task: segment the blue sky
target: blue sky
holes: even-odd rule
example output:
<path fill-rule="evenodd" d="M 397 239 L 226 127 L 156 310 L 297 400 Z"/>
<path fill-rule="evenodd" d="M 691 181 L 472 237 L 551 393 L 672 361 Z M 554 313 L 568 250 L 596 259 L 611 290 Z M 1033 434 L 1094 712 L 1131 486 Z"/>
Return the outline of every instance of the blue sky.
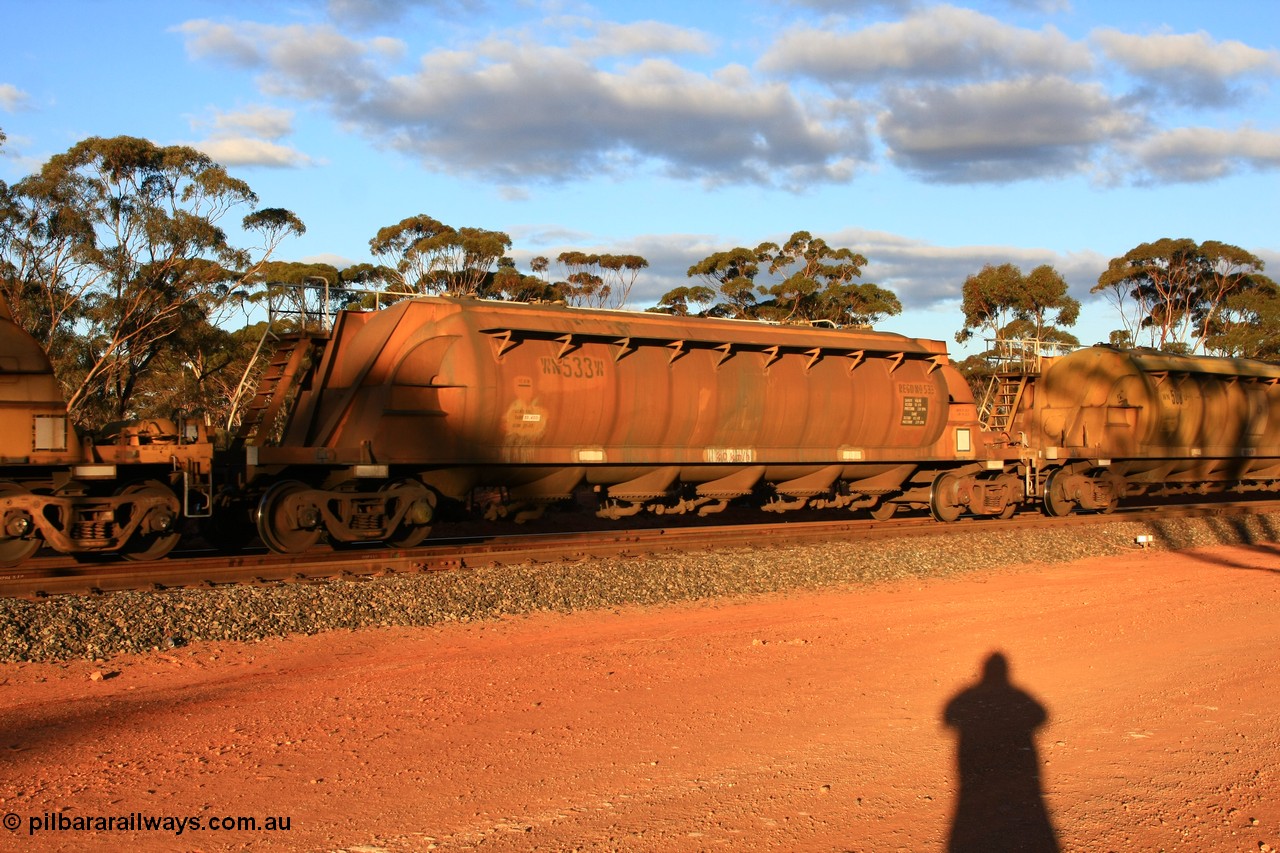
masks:
<path fill-rule="evenodd" d="M 643 254 L 651 264 L 636 283 L 632 303 L 643 306 L 686 279 L 687 266 L 713 252 L 784 238 L 801 228 L 868 257 L 863 279 L 894 289 L 908 310 L 880 328 L 950 341 L 962 322 L 957 299 L 964 279 L 987 263 L 1054 264 L 1087 307 L 1076 333 L 1088 344 L 1120 325 L 1108 307 L 1087 295 L 1108 260 L 1143 242 L 1175 236 L 1235 243 L 1265 259 L 1272 277 L 1280 275 L 1280 2 L 1135 0 L 1002 0 L 950 4 L 896 0 L 749 0 L 745 2 L 486 2 L 482 0 L 301 0 L 285 1 L 0 0 L 7 49 L 0 57 L 0 179 L 14 182 L 84 137 L 126 134 L 203 149 L 251 185 L 265 206 L 290 208 L 307 224 L 307 235 L 282 245 L 279 258 L 345 264 L 370 260 L 367 241 L 381 228 L 414 214 L 509 233 L 517 262 L 570 250 Z"/>

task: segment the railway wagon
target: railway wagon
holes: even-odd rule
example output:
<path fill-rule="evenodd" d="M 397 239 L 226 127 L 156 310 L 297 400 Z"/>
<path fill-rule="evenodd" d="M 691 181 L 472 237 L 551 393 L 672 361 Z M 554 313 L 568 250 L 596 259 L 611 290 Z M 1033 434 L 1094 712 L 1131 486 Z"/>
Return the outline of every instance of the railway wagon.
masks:
<path fill-rule="evenodd" d="M 1063 515 L 1077 509 L 1108 510 L 1122 497 L 1280 490 L 1280 366 L 1248 359 L 1176 356 L 1145 349 L 1125 350 L 1095 345 L 1048 361 L 1040 374 L 1023 380 L 1008 428 L 1009 439 L 1033 457 L 1039 475 L 1034 479 L 1047 514 Z"/>
<path fill-rule="evenodd" d="M 901 506 L 943 507 L 943 514 L 1006 512 L 1020 495 L 1020 482 L 999 459 L 992 464 L 970 391 L 940 343 L 883 333 L 437 297 L 406 300 L 377 313 L 343 312 L 326 340 L 308 342 L 312 367 L 299 373 L 299 389 L 279 438 L 247 441 L 236 495 L 225 499 L 243 508 L 234 515 L 256 532 L 275 551 L 302 551 L 326 534 L 336 543 L 380 540 L 399 545 L 419 543 L 430 529 L 440 499 L 463 501 L 481 490 L 490 496 L 489 517 L 529 518 L 586 486 L 596 490 L 601 516 L 617 518 L 639 513 L 715 512 L 748 495 L 773 512 L 810 507 L 867 508 L 885 516 Z"/>
<path fill-rule="evenodd" d="M 155 559 L 169 552 L 180 540 L 182 516 L 198 517 L 209 510 L 212 449 L 202 424 L 161 419 L 119 423 L 106 428 L 97 442 L 79 436 L 72 424 L 49 359 L 37 341 L 15 323 L 8 304 L 0 299 L 0 566 L 15 566 L 45 545 L 63 553 L 85 555 L 116 553 L 131 559 Z"/>

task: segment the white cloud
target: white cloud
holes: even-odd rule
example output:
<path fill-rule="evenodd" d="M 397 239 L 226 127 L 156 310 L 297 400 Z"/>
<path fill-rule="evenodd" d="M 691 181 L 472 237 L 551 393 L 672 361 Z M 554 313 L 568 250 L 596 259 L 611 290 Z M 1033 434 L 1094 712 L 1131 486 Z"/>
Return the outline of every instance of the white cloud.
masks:
<path fill-rule="evenodd" d="M 257 106 L 253 108 L 229 112 L 215 111 L 210 121 L 194 121 L 193 125 L 197 130 L 208 126 L 210 135 L 207 139 L 189 144 L 226 166 L 262 166 L 272 168 L 294 168 L 316 165 L 312 158 L 278 141 L 292 134 L 293 111 L 270 106 Z"/>
<path fill-rule="evenodd" d="M 790 0 L 790 5 L 809 8 L 822 13 L 852 15 L 861 14 L 874 10 L 885 10 L 902 13 L 927 5 L 930 0 Z M 1012 8 L 1031 10 L 1046 13 L 1069 12 L 1072 7 L 1070 0 L 1003 0 L 1004 4 Z"/>
<path fill-rule="evenodd" d="M 423 56 L 415 73 L 394 76 L 380 68 L 376 51 L 327 27 L 265 27 L 244 24 L 236 33 L 223 33 L 223 25 L 196 22 L 183 28 L 196 55 L 214 56 L 224 44 L 229 61 L 240 63 L 252 54 L 264 92 L 326 104 L 339 120 L 437 170 L 457 169 L 511 184 L 653 167 L 672 176 L 718 182 L 751 182 L 782 186 L 847 179 L 868 152 L 863 118 L 855 105 L 802 100 L 785 85 L 757 83 L 744 68 L 709 76 L 682 68 L 669 60 L 654 57 L 606 71 L 575 50 L 490 40 L 474 50 L 441 51 Z M 629 37 L 663 35 L 668 42 L 675 40 L 675 28 L 622 28 Z M 252 53 L 242 47 L 246 39 L 257 47 Z M 687 45 L 701 45 L 701 39 L 691 36 Z"/>
<path fill-rule="evenodd" d="M 1045 263 L 1054 266 L 1067 280 L 1077 298 L 1086 299 L 1088 291 L 1108 262 L 1095 253 L 1063 254 L 1046 249 L 993 245 L 939 246 L 926 241 L 895 234 L 851 227 L 829 235 L 828 243 L 853 247 L 869 259 L 862 278 L 895 291 L 906 309 L 926 309 L 959 300 L 965 279 L 990 263 L 1012 263 L 1027 271 Z"/>
<path fill-rule="evenodd" d="M 686 54 L 707 55 L 713 51 L 711 41 L 706 34 L 674 25 L 656 21 L 645 21 L 628 24 L 582 20 L 581 24 L 592 33 L 589 37 L 574 41 L 574 51 L 585 57 L 657 56 Z"/>
<path fill-rule="evenodd" d="M 184 36 L 187 55 L 195 59 L 215 58 L 238 67 L 252 68 L 262 63 L 265 57 L 259 47 L 259 38 L 264 28 L 250 23 L 243 23 L 235 26 L 216 23 L 203 18 L 185 22 L 171 29 Z"/>
<path fill-rule="evenodd" d="M 232 112 L 217 112 L 213 120 L 216 135 L 225 135 L 230 136 L 244 134 L 270 140 L 279 139 L 292 133 L 293 111 L 267 106 L 261 106 L 251 109 Z"/>
<path fill-rule="evenodd" d="M 891 91 L 885 100 L 886 108 L 880 119 L 880 130 L 895 163 L 928 179 L 946 182 L 1002 182 L 1079 173 L 1089 169 L 1098 149 L 1138 132 L 1142 120 L 1122 110 L 1099 85 L 1074 83 L 1061 77 L 983 83 L 955 88 L 929 87 Z"/>
<path fill-rule="evenodd" d="M 30 100 L 28 94 L 12 84 L 0 83 L 0 108 L 7 112 L 17 112 L 28 107 Z"/>
<path fill-rule="evenodd" d="M 1198 127 L 1175 129 L 1158 134 L 1133 145 L 1129 151 L 1133 159 L 1145 171 L 1147 181 L 1166 182 L 1196 182 L 1212 180 L 1243 171 L 1256 170 L 1272 170 L 1280 168 L 1280 133 L 1247 128 L 1228 130 Z"/>
<path fill-rule="evenodd" d="M 397 22 L 409 16 L 417 9 L 423 9 L 429 12 L 447 16 L 471 13 L 476 14 L 483 12 L 487 4 L 482 0 L 326 0 L 326 7 L 330 17 L 346 26 L 360 29 Z"/>
<path fill-rule="evenodd" d="M 336 253 L 317 253 L 299 257 L 298 262 L 306 264 L 328 264 L 340 270 L 361 262 Z"/>
<path fill-rule="evenodd" d="M 185 37 L 188 55 L 196 59 L 212 59 L 226 62 L 241 68 L 262 70 L 257 84 L 267 94 L 309 99 L 355 100 L 364 96 L 382 77 L 378 62 L 398 59 L 403 51 L 403 42 L 382 36 L 363 43 L 350 39 L 333 27 L 300 25 L 272 26 L 246 22 L 227 24 L 195 19 L 173 28 Z"/>
<path fill-rule="evenodd" d="M 1280 77 L 1280 52 L 1250 47 L 1238 41 L 1214 41 L 1207 33 L 1136 35 L 1109 29 L 1099 29 L 1090 38 L 1109 58 L 1152 86 L 1156 92 L 1193 105 L 1219 105 L 1227 103 L 1240 96 L 1231 84 L 1249 77 Z"/>
<path fill-rule="evenodd" d="M 922 10 L 899 22 L 875 24 L 861 29 L 843 32 L 822 28 L 800 27 L 785 33 L 760 61 L 764 70 L 802 74 L 833 83 L 865 83 L 896 79 L 948 80 L 1030 73 L 1068 74 L 1088 70 L 1092 62 L 1089 50 L 1050 26 L 1037 32 L 1018 28 L 974 11 L 945 5 Z"/>
<path fill-rule="evenodd" d="M 205 153 L 223 166 L 261 166 L 277 168 L 293 168 L 314 165 L 313 159 L 292 148 L 265 140 L 246 137 L 216 137 L 202 141 L 190 143 L 192 147 Z"/>
<path fill-rule="evenodd" d="M 875 166 L 877 140 L 890 161 L 928 183 L 995 183 L 1079 175 L 1141 176 L 1150 181 L 1207 180 L 1240 168 L 1271 168 L 1269 155 L 1235 134 L 1235 154 L 1197 154 L 1189 136 L 1174 127 L 1140 145 L 1139 138 L 1176 119 L 1140 93 L 1110 91 L 1099 77 L 1089 47 L 1050 27 L 1026 30 L 968 9 L 944 5 L 925 8 L 900 21 L 852 30 L 792 29 L 760 61 L 760 68 L 809 77 L 805 84 L 762 78 L 742 64 L 727 61 L 705 71 L 679 62 L 710 56 L 722 45 L 702 31 L 651 20 L 622 24 L 579 17 L 545 19 L 536 38 L 531 28 L 429 51 L 407 66 L 408 45 L 397 38 L 357 38 L 328 25 L 272 26 L 199 20 L 179 26 L 192 57 L 220 60 L 253 72 L 264 95 L 326 110 L 341 126 L 438 171 L 492 180 L 506 199 L 524 199 L 532 184 L 617 175 L 655 174 L 712 185 L 736 183 L 795 189 L 845 181 Z M 1155 86 L 1210 100 L 1232 83 L 1277 72 L 1275 52 L 1194 36 L 1134 36 L 1099 29 L 1090 43 Z M 283 140 L 284 115 L 245 111 L 219 116 L 212 136 L 230 151 L 232 139 L 243 139 L 240 157 L 256 151 L 271 165 L 308 163 L 303 155 L 247 142 Z M 849 97 L 854 85 L 866 85 L 859 98 Z"/>

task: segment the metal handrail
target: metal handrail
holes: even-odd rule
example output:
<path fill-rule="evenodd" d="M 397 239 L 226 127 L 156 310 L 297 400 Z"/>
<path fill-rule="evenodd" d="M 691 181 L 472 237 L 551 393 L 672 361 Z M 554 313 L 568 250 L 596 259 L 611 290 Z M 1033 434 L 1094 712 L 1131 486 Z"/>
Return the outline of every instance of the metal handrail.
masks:
<path fill-rule="evenodd" d="M 1041 373 L 1044 359 L 1062 356 L 1081 348 L 1079 345 L 1038 339 L 997 339 L 986 339 L 988 346 L 987 359 L 999 373 Z"/>

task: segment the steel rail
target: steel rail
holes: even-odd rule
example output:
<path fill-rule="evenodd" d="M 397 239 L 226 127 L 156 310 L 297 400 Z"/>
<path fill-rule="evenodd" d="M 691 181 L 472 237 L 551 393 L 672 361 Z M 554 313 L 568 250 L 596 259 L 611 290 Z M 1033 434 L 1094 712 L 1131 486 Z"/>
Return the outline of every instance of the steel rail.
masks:
<path fill-rule="evenodd" d="M 896 518 L 886 521 L 859 518 L 703 526 L 683 526 L 560 533 L 541 533 L 435 540 L 432 544 L 411 549 L 356 548 L 333 551 L 322 547 L 297 555 L 280 555 L 266 552 L 229 555 L 206 552 L 185 552 L 152 563 L 106 562 L 85 565 L 57 557 L 35 559 L 11 569 L 0 569 L 0 597 L 44 598 L 49 596 L 104 593 L 116 591 L 220 586 L 228 584 L 292 582 L 454 570 L 490 565 L 582 560 L 704 550 L 810 544 L 841 540 L 954 535 L 961 533 L 994 533 L 1022 528 L 1084 527 L 1121 521 L 1142 522 L 1165 518 L 1260 514 L 1280 510 L 1280 501 L 1247 501 L 1159 507 L 1122 507 L 1111 513 L 1075 514 L 1054 519 L 1029 510 L 1008 520 L 969 518 L 943 525 L 925 516 Z"/>

